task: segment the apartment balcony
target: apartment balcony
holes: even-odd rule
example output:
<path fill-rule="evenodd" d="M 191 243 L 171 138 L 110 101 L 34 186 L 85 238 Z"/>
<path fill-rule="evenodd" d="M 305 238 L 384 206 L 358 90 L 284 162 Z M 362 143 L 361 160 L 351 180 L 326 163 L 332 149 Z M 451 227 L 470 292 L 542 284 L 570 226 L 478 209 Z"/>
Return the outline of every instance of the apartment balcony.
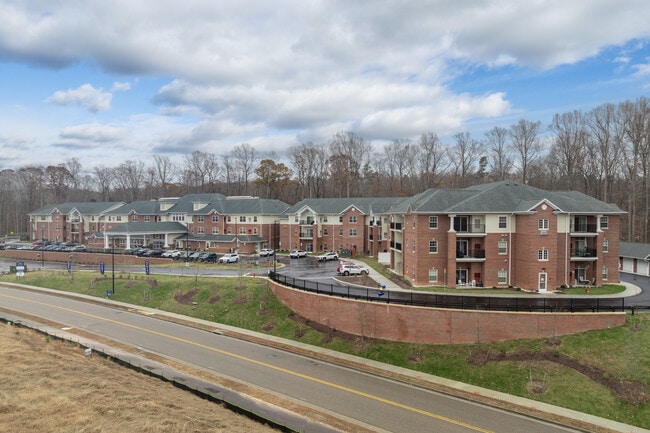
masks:
<path fill-rule="evenodd" d="M 570 257 L 571 261 L 593 261 L 597 260 L 597 250 L 593 248 L 579 248 L 577 249 L 572 249 L 570 252 Z"/>
<path fill-rule="evenodd" d="M 310 226 L 314 224 L 314 219 L 312 218 L 308 218 L 304 220 L 300 220 L 300 225 L 305 225 Z"/>
<path fill-rule="evenodd" d="M 392 222 L 390 224 L 390 229 L 392 230 L 396 230 L 401 231 L 402 229 L 402 223 L 398 223 Z"/>
<path fill-rule="evenodd" d="M 313 239 L 313 231 L 301 231 L 299 235 L 300 238 L 303 239 Z"/>
<path fill-rule="evenodd" d="M 402 251 L 402 244 L 400 243 L 395 242 L 391 241 L 390 246 L 390 248 L 398 251 Z"/>
<path fill-rule="evenodd" d="M 456 262 L 485 262 L 485 249 L 471 249 L 467 251 L 459 250 L 456 251 Z"/>
<path fill-rule="evenodd" d="M 578 236 L 593 235 L 593 236 L 597 235 L 597 224 L 589 224 L 585 223 L 583 224 L 575 223 L 570 225 L 570 232 L 572 236 Z"/>
<path fill-rule="evenodd" d="M 467 226 L 459 225 L 455 225 L 455 230 L 458 236 L 484 236 L 486 233 L 486 228 L 485 224 L 472 224 Z"/>

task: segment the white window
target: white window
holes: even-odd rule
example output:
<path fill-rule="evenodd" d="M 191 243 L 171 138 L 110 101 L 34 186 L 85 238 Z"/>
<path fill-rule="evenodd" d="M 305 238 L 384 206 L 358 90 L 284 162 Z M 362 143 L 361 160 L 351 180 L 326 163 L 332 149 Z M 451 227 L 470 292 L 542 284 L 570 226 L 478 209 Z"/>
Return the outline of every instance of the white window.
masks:
<path fill-rule="evenodd" d="M 198 227 L 197 229 L 197 233 L 200 234 L 204 234 L 204 228 L 202 227 Z"/>
<path fill-rule="evenodd" d="M 506 241 L 503 240 L 498 242 L 498 254 L 507 254 L 507 248 L 508 246 L 507 241 Z"/>
<path fill-rule="evenodd" d="M 117 216 L 116 220 L 117 218 L 117 221 L 122 221 L 121 216 Z"/>
<path fill-rule="evenodd" d="M 357 217 L 356 215 L 353 215 L 349 216 L 349 222 L 352 223 L 356 223 L 357 221 Z"/>
<path fill-rule="evenodd" d="M 197 222 L 204 222 L 204 216 L 200 215 L 201 216 L 197 216 Z"/>
<path fill-rule="evenodd" d="M 216 227 L 212 227 L 212 234 L 215 235 L 219 234 L 219 229 Z"/>
<path fill-rule="evenodd" d="M 240 216 L 239 218 L 239 222 L 244 223 L 246 222 L 246 216 Z"/>
<path fill-rule="evenodd" d="M 545 218 L 543 218 L 538 220 L 538 228 L 541 230 L 548 230 L 549 228 L 549 220 Z"/>
<path fill-rule="evenodd" d="M 137 222 L 138 220 L 138 216 L 136 215 L 132 215 L 131 220 L 133 222 Z"/>
<path fill-rule="evenodd" d="M 608 279 L 608 269 L 607 267 L 603 267 L 602 269 L 602 273 L 601 273 L 603 281 Z"/>
<path fill-rule="evenodd" d="M 508 275 L 506 270 L 499 270 L 498 272 L 497 281 L 499 285 L 507 284 L 507 275 Z"/>
<path fill-rule="evenodd" d="M 433 268 L 429 270 L 429 282 L 432 283 L 437 283 L 438 279 L 438 270 L 435 268 Z"/>
<path fill-rule="evenodd" d="M 498 219 L 498 228 L 501 229 L 507 229 L 507 216 L 499 216 Z"/>
<path fill-rule="evenodd" d="M 323 229 L 323 233 L 324 235 L 328 235 L 328 231 L 327 227 L 324 227 Z"/>
<path fill-rule="evenodd" d="M 603 253 L 608 253 L 608 241 L 609 240 L 605 239 L 603 241 Z"/>
<path fill-rule="evenodd" d="M 253 217 L 253 222 L 257 222 L 258 221 L 258 217 L 256 216 Z"/>
<path fill-rule="evenodd" d="M 339 230 L 339 236 L 343 236 L 343 230 L 341 227 Z"/>
<path fill-rule="evenodd" d="M 350 229 L 349 232 L 349 236 L 357 236 L 357 230 L 355 229 Z"/>
<path fill-rule="evenodd" d="M 547 261 L 549 260 L 548 251 L 547 249 L 543 248 L 539 250 L 538 251 L 538 260 L 541 261 Z"/>
<path fill-rule="evenodd" d="M 438 216 L 430 216 L 429 219 L 429 228 L 433 229 L 437 229 L 438 227 Z"/>
<path fill-rule="evenodd" d="M 231 222 L 231 217 L 229 214 L 227 217 L 227 222 Z M 296 215 L 295 219 L 296 223 L 298 221 L 298 217 Z"/>
<path fill-rule="evenodd" d="M 605 229 L 608 228 L 608 216 L 602 216 L 601 219 L 600 223 L 601 229 Z"/>
<path fill-rule="evenodd" d="M 181 221 L 185 221 L 185 214 L 175 213 L 172 216 L 172 221 L 176 221 L 177 222 Z"/>
<path fill-rule="evenodd" d="M 217 215 L 212 215 L 212 222 L 218 222 L 219 220 L 219 216 Z"/>
<path fill-rule="evenodd" d="M 246 234 L 246 228 L 244 227 L 239 227 L 239 234 Z"/>
<path fill-rule="evenodd" d="M 438 241 L 436 240 L 430 240 L 429 243 L 429 253 L 438 253 Z"/>
<path fill-rule="evenodd" d="M 150 222 L 150 216 L 146 215 L 148 216 L 144 216 L 144 222 Z"/>
<path fill-rule="evenodd" d="M 258 230 L 255 226 L 255 228 L 253 228 L 253 234 L 256 235 L 258 234 Z"/>
<path fill-rule="evenodd" d="M 343 216 L 339 216 L 339 223 L 343 223 Z"/>
<path fill-rule="evenodd" d="M 228 227 L 227 230 L 227 234 L 231 234 L 232 232 L 232 231 L 231 227 Z"/>
<path fill-rule="evenodd" d="M 326 216 L 323 217 L 323 222 L 328 222 L 328 217 Z"/>

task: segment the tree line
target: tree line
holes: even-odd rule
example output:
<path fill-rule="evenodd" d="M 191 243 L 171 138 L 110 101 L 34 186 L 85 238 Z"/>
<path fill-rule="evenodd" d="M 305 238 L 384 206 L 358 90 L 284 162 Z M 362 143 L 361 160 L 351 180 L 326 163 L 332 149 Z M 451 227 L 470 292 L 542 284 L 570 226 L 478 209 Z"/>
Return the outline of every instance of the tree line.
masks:
<path fill-rule="evenodd" d="M 123 201 L 128 202 L 195 193 L 221 193 L 228 196 L 247 195 L 278 199 L 292 204 L 305 198 L 395 196 L 410 196 L 431 188 L 460 188 L 493 181 L 510 180 L 549 190 L 577 190 L 606 202 L 614 203 L 627 212 L 621 231 L 622 240 L 648 242 L 650 234 L 650 99 L 641 97 L 634 101 L 602 104 L 589 111 L 576 110 L 554 115 L 550 124 L 523 119 L 507 127 L 495 126 L 478 138 L 465 131 L 455 135 L 445 143 L 433 132 L 422 133 L 416 140 L 398 138 L 387 144 L 377 145 L 350 130 L 338 132 L 325 143 L 305 142 L 291 148 L 281 157 L 274 153 L 262 153 L 247 143 L 239 144 L 224 155 L 197 150 L 175 161 L 164 155 L 154 155 L 150 163 L 128 160 L 115 166 L 96 165 L 91 169 L 83 168 L 76 157 L 56 165 L 27 166 L 16 170 L 7 169 L 0 171 L 0 233 L 26 233 L 28 229 L 27 213 L 47 204 L 69 202 L 104 201 Z"/>

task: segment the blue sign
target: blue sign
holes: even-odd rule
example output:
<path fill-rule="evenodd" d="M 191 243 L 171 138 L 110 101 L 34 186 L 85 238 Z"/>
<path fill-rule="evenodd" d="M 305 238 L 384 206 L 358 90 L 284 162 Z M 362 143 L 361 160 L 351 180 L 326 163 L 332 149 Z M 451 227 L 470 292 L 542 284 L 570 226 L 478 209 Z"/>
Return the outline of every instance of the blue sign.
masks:
<path fill-rule="evenodd" d="M 113 293 L 112 290 L 111 291 L 110 289 L 106 291 L 106 297 L 109 298 L 111 297 Z"/>
<path fill-rule="evenodd" d="M 149 261 L 147 261 L 149 260 L 145 261 L 145 269 L 146 275 L 149 275 L 150 274 L 150 270 Z"/>
<path fill-rule="evenodd" d="M 101 261 L 100 264 L 100 271 L 101 275 L 104 275 L 105 271 L 105 266 L 103 261 Z"/>
<path fill-rule="evenodd" d="M 69 273 L 71 272 L 71 263 L 72 262 L 68 261 L 66 263 L 66 268 Z"/>

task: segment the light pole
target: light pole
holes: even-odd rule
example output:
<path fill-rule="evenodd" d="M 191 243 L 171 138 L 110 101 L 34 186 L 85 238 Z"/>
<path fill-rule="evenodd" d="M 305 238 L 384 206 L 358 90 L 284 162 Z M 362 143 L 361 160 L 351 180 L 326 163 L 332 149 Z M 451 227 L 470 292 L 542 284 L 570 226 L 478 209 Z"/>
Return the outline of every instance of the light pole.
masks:
<path fill-rule="evenodd" d="M 41 252 L 40 250 L 41 258 L 41 268 L 44 269 L 44 250 L 45 252 L 44 243 L 44 226 L 42 226 L 41 231 L 41 246 L 40 244 Z"/>
<path fill-rule="evenodd" d="M 114 239 L 111 239 L 111 246 L 112 266 L 112 293 L 115 294 L 115 268 L 114 249 Z"/>

